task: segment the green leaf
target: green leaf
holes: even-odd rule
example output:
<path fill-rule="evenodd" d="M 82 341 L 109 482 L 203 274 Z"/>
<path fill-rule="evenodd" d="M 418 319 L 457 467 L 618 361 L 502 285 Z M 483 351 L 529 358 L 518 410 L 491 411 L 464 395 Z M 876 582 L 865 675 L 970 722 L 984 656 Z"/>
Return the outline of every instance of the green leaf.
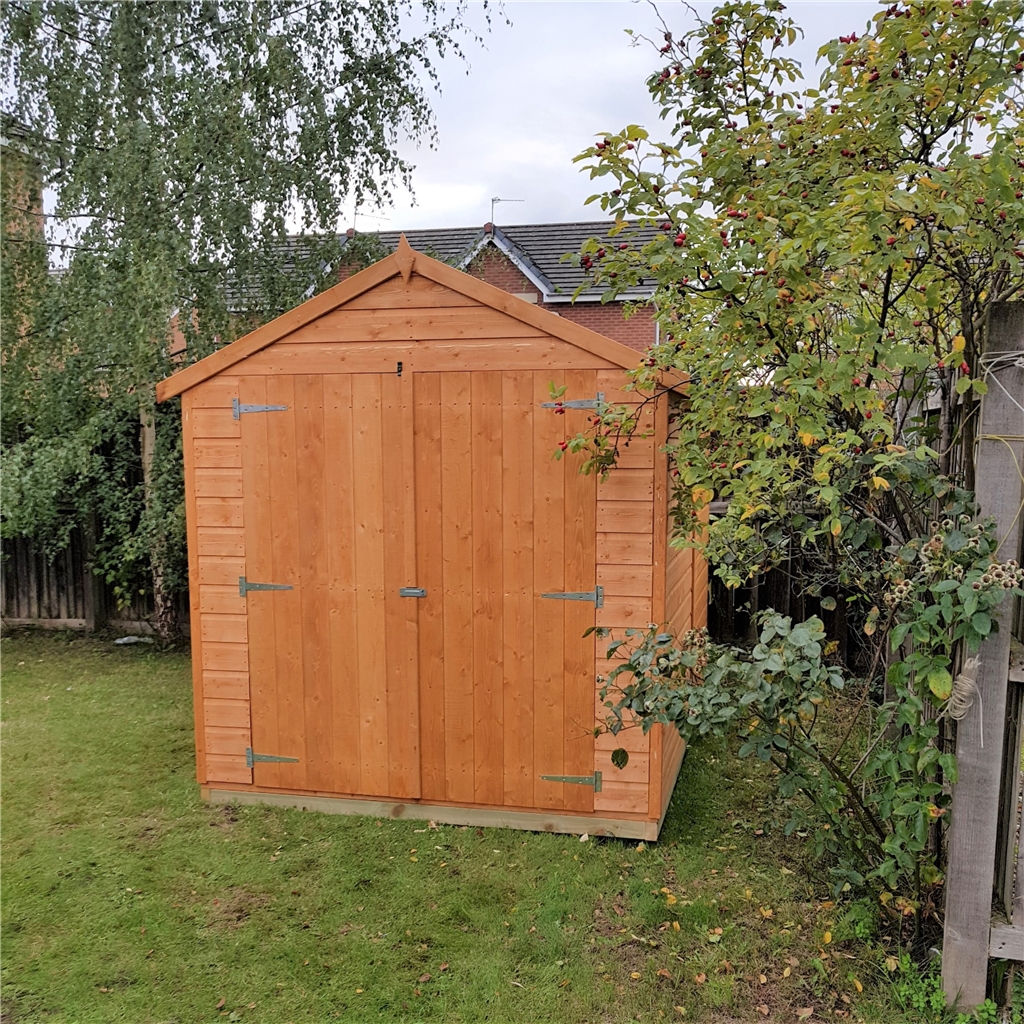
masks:
<path fill-rule="evenodd" d="M 988 614 L 981 612 L 974 613 L 970 620 L 972 628 L 979 634 L 984 637 L 988 636 L 992 627 L 992 619 Z"/>
<path fill-rule="evenodd" d="M 948 700 L 952 692 L 952 677 L 948 670 L 944 668 L 937 668 L 928 673 L 926 679 L 927 684 L 931 692 L 938 700 L 943 701 Z"/>

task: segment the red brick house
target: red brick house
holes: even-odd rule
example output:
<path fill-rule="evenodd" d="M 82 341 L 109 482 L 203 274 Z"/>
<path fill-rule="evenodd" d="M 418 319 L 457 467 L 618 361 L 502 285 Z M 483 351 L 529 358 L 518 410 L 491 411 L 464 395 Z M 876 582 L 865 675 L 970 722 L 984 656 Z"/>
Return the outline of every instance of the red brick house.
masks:
<path fill-rule="evenodd" d="M 616 302 L 601 303 L 602 288 L 588 287 L 574 298 L 576 290 L 586 279 L 582 268 L 562 259 L 566 253 L 577 252 L 588 239 L 597 238 L 611 247 L 628 239 L 634 244 L 643 244 L 655 234 L 656 228 L 631 227 L 620 236 L 608 238 L 609 221 L 596 221 L 498 227 L 489 223 L 480 228 L 424 229 L 404 232 L 412 248 L 452 265 L 515 295 L 642 352 L 657 340 L 657 329 L 651 306 L 637 308 L 627 320 L 623 314 L 626 302 L 649 299 L 654 290 L 653 284 L 632 290 Z M 401 232 L 383 231 L 377 236 L 388 250 L 396 249 Z"/>

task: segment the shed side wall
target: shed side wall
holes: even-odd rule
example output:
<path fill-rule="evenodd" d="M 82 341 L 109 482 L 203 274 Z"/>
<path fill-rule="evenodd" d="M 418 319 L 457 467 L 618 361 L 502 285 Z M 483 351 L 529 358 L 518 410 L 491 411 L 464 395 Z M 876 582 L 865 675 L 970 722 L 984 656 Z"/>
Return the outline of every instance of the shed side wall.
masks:
<path fill-rule="evenodd" d="M 612 630 L 611 636 L 595 638 L 597 674 L 606 676 L 616 665 L 605 658 L 610 640 L 621 638 L 626 628 L 645 629 L 655 614 L 656 575 L 658 571 L 654 539 L 657 449 L 653 403 L 646 404 L 640 413 L 639 436 L 622 449 L 617 465 L 598 486 L 597 527 L 598 583 L 605 588 L 604 607 L 597 612 L 597 624 Z M 653 731 L 646 735 L 635 725 L 614 736 L 604 731 L 596 737 L 595 768 L 603 773 L 603 789 L 595 798 L 595 810 L 607 813 L 628 812 L 648 814 L 652 807 L 650 798 L 652 755 L 657 759 L 659 738 Z M 622 389 L 628 378 L 623 370 L 608 370 L 597 374 L 597 391 L 604 393 L 606 403 L 638 408 L 644 395 Z M 626 768 L 620 769 L 612 765 L 611 753 L 620 747 L 630 754 Z M 598 723 L 603 723 L 608 713 L 595 690 L 595 712 Z"/>
<path fill-rule="evenodd" d="M 239 424 L 232 416 L 232 399 L 238 395 L 236 378 L 220 375 L 201 384 L 184 395 L 191 421 L 185 437 L 192 466 L 186 478 L 186 490 L 192 510 L 190 529 L 190 589 L 193 596 L 193 665 L 201 675 L 201 719 L 197 714 L 197 745 L 205 754 L 205 781 L 209 783 L 252 783 L 252 771 L 246 766 L 245 749 L 251 745 L 249 701 L 248 644 L 245 600 L 239 594 L 238 578 L 245 575 L 243 484 Z"/>

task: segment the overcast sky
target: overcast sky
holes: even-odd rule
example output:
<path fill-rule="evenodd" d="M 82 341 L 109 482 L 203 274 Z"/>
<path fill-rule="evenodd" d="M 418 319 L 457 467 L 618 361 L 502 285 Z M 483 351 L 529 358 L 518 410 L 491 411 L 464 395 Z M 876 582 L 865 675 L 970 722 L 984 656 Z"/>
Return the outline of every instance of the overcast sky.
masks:
<path fill-rule="evenodd" d="M 441 66 L 442 94 L 433 98 L 439 135 L 436 149 L 405 147 L 406 155 L 415 162 L 415 206 L 407 195 L 396 196 L 396 205 L 376 219 L 361 211 L 355 224 L 361 230 L 481 225 L 490 218 L 490 197 L 524 200 L 497 205 L 495 223 L 535 223 L 600 219 L 600 209 L 583 203 L 596 189 L 571 161 L 599 133 L 637 122 L 656 134 L 660 123 L 643 81 L 661 62 L 649 45 L 631 46 L 625 28 L 657 38 L 661 30 L 651 5 L 623 0 L 576 2 L 558 0 L 505 0 L 504 11 L 512 25 L 495 16 L 481 46 L 468 45 L 468 67 L 453 57 Z M 789 12 L 807 35 L 793 50 L 809 77 L 813 77 L 817 47 L 835 36 L 861 30 L 880 5 L 872 0 L 809 0 L 788 3 Z M 692 17 L 679 2 L 657 5 L 670 28 L 678 35 L 692 25 Z M 481 8 L 474 3 L 468 15 L 473 27 L 484 29 Z M 695 4 L 706 13 L 711 4 Z"/>

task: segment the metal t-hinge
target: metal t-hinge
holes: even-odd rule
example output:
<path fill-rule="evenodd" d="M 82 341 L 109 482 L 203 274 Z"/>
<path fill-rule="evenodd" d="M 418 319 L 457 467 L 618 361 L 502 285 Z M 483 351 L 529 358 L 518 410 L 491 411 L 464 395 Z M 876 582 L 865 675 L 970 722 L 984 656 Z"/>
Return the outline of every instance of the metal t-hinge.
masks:
<path fill-rule="evenodd" d="M 540 776 L 541 780 L 588 786 L 592 786 L 595 792 L 601 792 L 602 788 L 602 772 L 597 770 L 590 776 L 567 776 L 545 775 Z"/>
<path fill-rule="evenodd" d="M 239 592 L 240 596 L 245 597 L 248 591 L 293 590 L 292 585 L 285 585 L 266 583 L 255 583 L 247 581 L 243 575 L 239 579 Z"/>
<path fill-rule="evenodd" d="M 570 409 L 597 409 L 602 408 L 605 404 L 605 394 L 602 392 L 597 392 L 595 399 L 587 399 L 564 401 L 557 401 L 541 403 L 541 408 Z"/>
<path fill-rule="evenodd" d="M 247 767 L 252 768 L 256 762 L 279 762 L 298 763 L 299 759 L 295 758 L 272 755 L 254 753 L 251 747 L 246 747 L 246 763 Z"/>
<path fill-rule="evenodd" d="M 596 586 L 594 591 L 588 592 L 564 592 L 542 593 L 540 596 L 547 599 L 553 599 L 573 601 L 592 601 L 597 608 L 602 608 L 604 601 L 604 591 L 602 586 Z"/>
<path fill-rule="evenodd" d="M 288 407 L 284 405 L 269 405 L 247 404 L 240 403 L 237 397 L 233 399 L 233 419 L 238 420 L 241 414 L 258 413 L 276 411 L 287 411 Z"/>

